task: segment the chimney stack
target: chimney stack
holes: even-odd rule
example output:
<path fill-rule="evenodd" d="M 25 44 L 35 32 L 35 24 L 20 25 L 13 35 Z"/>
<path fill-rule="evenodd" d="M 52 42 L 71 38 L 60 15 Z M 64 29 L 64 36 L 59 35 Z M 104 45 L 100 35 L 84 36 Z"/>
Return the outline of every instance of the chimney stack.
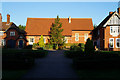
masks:
<path fill-rule="evenodd" d="M 0 28 L 2 28 L 2 16 L 0 12 Z"/>
<path fill-rule="evenodd" d="M 10 22 L 10 16 L 11 15 L 7 14 L 7 24 L 11 23 Z"/>
<path fill-rule="evenodd" d="M 118 8 L 117 11 L 120 16 L 120 8 Z"/>
<path fill-rule="evenodd" d="M 71 23 L 71 16 L 69 16 L 69 23 Z"/>
<path fill-rule="evenodd" d="M 113 13 L 114 12 L 109 12 L 109 15 Z"/>

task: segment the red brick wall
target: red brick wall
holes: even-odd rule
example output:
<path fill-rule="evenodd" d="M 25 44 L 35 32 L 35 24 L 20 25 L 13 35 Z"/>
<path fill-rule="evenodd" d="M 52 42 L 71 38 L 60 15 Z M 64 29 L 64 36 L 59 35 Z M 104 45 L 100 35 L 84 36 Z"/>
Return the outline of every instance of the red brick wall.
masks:
<path fill-rule="evenodd" d="M 26 41 L 23 39 L 18 39 L 16 42 L 16 47 L 18 47 L 18 44 L 19 40 L 23 40 L 24 44 L 24 48 L 26 45 Z"/>
<path fill-rule="evenodd" d="M 99 29 L 100 33 L 99 35 L 100 41 L 100 49 L 103 50 L 104 50 L 104 32 L 105 28 L 101 28 Z"/>
<path fill-rule="evenodd" d="M 92 39 L 92 35 L 90 35 L 90 32 L 92 31 L 72 31 L 72 36 L 70 37 L 71 36 L 66 36 L 67 40 L 68 38 L 68 43 L 84 43 L 85 45 L 84 34 L 87 33 L 88 34 L 88 38 Z M 26 36 L 27 40 L 29 41 L 29 37 L 30 38 L 34 38 L 35 39 L 35 43 L 39 42 L 39 40 L 40 36 Z M 75 33 L 79 33 L 79 41 L 75 41 Z M 49 36 L 44 36 L 45 40 L 46 38 L 46 43 L 48 43 Z M 29 42 L 28 42 L 27 41 L 27 45 L 29 45 Z"/>
<path fill-rule="evenodd" d="M 92 31 L 72 31 L 71 43 L 84 43 L 84 45 L 86 41 L 84 39 L 84 34 L 87 33 L 88 34 L 88 38 L 92 39 L 92 35 L 90 35 L 90 32 Z M 79 41 L 76 42 L 75 39 L 75 33 L 79 33 Z"/>
<path fill-rule="evenodd" d="M 110 35 L 110 26 L 107 26 L 105 29 L 105 33 L 104 31 L 105 35 L 105 46 L 104 46 L 106 50 L 109 50 L 109 38 L 114 38 L 114 48 L 111 50 L 116 51 L 120 51 L 120 48 L 116 48 L 116 38 L 118 38 L 120 35 L 120 33 L 117 37 L 112 37 L 114 36 Z"/>
<path fill-rule="evenodd" d="M 7 31 L 6 35 L 8 36 L 7 40 L 13 39 L 14 40 L 20 35 L 18 33 L 15 29 L 11 29 Z M 10 32 L 13 31 L 15 32 L 15 36 L 10 36 Z"/>

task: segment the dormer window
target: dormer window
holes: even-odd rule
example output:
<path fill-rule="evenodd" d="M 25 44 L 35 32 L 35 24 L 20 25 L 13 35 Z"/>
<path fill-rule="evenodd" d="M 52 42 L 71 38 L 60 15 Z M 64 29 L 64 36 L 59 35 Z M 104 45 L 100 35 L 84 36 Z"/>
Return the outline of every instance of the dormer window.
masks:
<path fill-rule="evenodd" d="M 13 30 L 11 33 L 10 31 L 10 36 L 15 36 L 15 32 Z"/>

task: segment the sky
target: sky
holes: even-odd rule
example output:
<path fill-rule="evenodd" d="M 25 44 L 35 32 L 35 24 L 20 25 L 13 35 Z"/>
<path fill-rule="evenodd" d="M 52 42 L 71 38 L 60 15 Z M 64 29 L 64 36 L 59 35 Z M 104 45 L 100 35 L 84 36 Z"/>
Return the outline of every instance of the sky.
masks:
<path fill-rule="evenodd" d="M 26 22 L 28 17 L 33 18 L 56 18 L 58 14 L 60 18 L 69 18 L 67 17 L 71 16 L 71 18 L 92 18 L 93 24 L 94 24 L 98 25 L 107 15 L 108 17 L 109 12 L 112 11 L 117 11 L 118 6 L 118 2 L 2 2 L 2 12 L 1 11 L 0 13 L 2 13 L 2 20 L 4 22 L 8 21 L 7 20 L 7 16 L 5 15 L 10 14 L 10 18 L 11 22 L 14 22 L 17 26 L 21 24 L 22 25 L 26 25 Z"/>

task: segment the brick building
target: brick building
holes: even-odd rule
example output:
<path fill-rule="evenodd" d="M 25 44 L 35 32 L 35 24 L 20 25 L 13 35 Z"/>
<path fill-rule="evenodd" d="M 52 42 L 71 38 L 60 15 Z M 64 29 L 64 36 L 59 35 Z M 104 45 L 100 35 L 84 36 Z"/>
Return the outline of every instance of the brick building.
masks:
<path fill-rule="evenodd" d="M 97 26 L 98 27 L 94 29 L 93 32 L 93 36 L 94 46 L 98 46 L 96 47 L 99 48 L 101 50 L 105 50 L 116 51 L 120 51 L 120 8 L 118 8 L 118 11 L 113 12 L 109 12 L 109 15 Z"/>
<path fill-rule="evenodd" d="M 10 16 L 11 15 L 7 14 L 7 22 L 2 22 L 2 16 L 0 13 L 0 39 L 1 37 L 0 42 L 0 46 L 4 46 L 8 48 L 24 48 L 26 45 L 27 40 L 26 39 L 25 34 L 26 36 L 26 32 L 20 29 L 12 22 L 10 22 Z"/>
<path fill-rule="evenodd" d="M 90 33 L 93 29 L 93 25 L 92 20 L 91 18 L 74 18 L 68 17 L 70 18 L 60 18 L 60 22 L 62 23 L 62 29 L 64 29 L 62 33 L 65 37 L 66 41 L 66 43 L 85 43 L 87 39 L 88 38 L 92 38 L 92 34 L 91 36 Z M 50 28 L 52 24 L 53 22 L 54 24 L 55 18 L 27 18 L 26 28 L 25 30 L 27 34 L 26 37 L 28 41 L 27 45 L 33 45 L 33 43 L 37 43 L 39 40 L 41 35 L 45 36 L 44 37 L 44 43 L 48 43 L 49 35 Z"/>

